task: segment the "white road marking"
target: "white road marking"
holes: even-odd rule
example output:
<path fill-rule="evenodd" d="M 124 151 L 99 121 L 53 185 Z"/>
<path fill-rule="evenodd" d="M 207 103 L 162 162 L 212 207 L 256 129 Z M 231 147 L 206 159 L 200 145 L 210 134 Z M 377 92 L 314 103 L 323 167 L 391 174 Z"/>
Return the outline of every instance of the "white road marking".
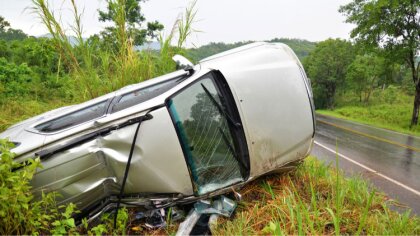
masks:
<path fill-rule="evenodd" d="M 336 150 L 331 149 L 316 141 L 314 141 L 314 143 L 323 148 L 335 154 L 352 163 L 356 165 L 385 179 L 419 196 L 420 196 L 420 191 L 418 191 L 397 181 L 387 176 L 360 163 L 342 154 L 335 151 Z"/>

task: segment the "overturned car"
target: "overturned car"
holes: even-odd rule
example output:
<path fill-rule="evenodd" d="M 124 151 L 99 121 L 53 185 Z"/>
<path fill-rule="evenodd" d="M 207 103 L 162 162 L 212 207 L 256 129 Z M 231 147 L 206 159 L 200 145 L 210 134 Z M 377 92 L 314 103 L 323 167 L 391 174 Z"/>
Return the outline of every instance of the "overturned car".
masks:
<path fill-rule="evenodd" d="M 264 174 L 286 170 L 298 163 L 309 154 L 313 141 L 315 126 L 311 87 L 302 66 L 292 50 L 287 45 L 276 43 L 253 43 L 206 58 L 195 66 L 181 60 L 184 69 L 156 78 L 123 88 L 117 91 L 78 105 L 60 108 L 16 124 L 0 134 L 0 138 L 7 138 L 17 144 L 13 150 L 19 161 L 35 157 L 41 158 L 43 168 L 37 171 L 32 183 L 34 193 L 56 191 L 62 196 L 57 200 L 61 203 L 74 202 L 84 213 L 93 214 L 119 201 L 124 205 L 139 205 L 152 208 L 168 206 L 180 203 L 186 203 L 228 192 Z"/>

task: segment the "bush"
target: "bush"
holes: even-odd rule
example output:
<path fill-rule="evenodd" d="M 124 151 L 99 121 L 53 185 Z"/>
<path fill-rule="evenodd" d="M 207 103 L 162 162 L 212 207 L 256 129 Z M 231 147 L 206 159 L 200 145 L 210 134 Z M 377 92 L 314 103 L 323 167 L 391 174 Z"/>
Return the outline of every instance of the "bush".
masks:
<path fill-rule="evenodd" d="M 51 193 L 43 196 L 41 200 L 37 201 L 33 201 L 30 182 L 37 169 L 41 167 L 40 159 L 29 159 L 23 163 L 16 162 L 14 159 L 15 155 L 10 150 L 14 145 L 6 140 L 0 140 L 0 234 L 5 235 L 14 235 L 31 234 L 35 235 L 48 233 L 61 234 L 65 234 L 75 232 L 75 226 L 73 216 L 75 206 L 72 204 L 61 207 L 67 209 L 61 214 L 55 203 L 55 194 Z"/>
<path fill-rule="evenodd" d="M 123 208 L 118 211 L 117 222 L 117 228 L 113 229 L 113 215 L 108 214 L 104 214 L 101 220 L 102 223 L 90 226 L 84 218 L 80 227 L 76 227 L 75 221 L 73 217 L 78 212 L 75 205 L 71 203 L 67 205 L 57 205 L 55 199 L 57 195 L 56 193 L 43 194 L 41 199 L 35 201 L 31 191 L 31 187 L 30 183 L 35 173 L 37 168 L 42 168 L 39 159 L 29 159 L 23 163 L 16 162 L 14 159 L 15 155 L 10 150 L 14 145 L 8 141 L 0 139 L 0 235 L 25 235 L 29 234 L 33 235 L 46 234 L 60 235 L 69 234 L 73 235 L 82 232 L 92 235 L 100 235 L 104 233 L 113 234 L 125 234 L 127 229 L 128 215 L 127 209 Z"/>
<path fill-rule="evenodd" d="M 34 79 L 34 75 L 31 69 L 25 64 L 17 65 L 13 63 L 9 63 L 5 58 L 0 58 L 0 84 L 1 92 L 9 97 L 17 97 L 30 94 L 34 89 L 33 83 Z"/>
<path fill-rule="evenodd" d="M 398 87 L 391 85 L 389 87 L 384 90 L 382 96 L 383 94 L 383 99 L 386 103 L 393 104 L 397 100 L 399 93 Z"/>

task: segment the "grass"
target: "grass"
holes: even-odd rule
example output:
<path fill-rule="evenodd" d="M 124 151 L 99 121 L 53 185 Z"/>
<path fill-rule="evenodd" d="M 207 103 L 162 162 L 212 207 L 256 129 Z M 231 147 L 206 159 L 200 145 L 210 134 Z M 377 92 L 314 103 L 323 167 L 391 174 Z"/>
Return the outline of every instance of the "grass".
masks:
<path fill-rule="evenodd" d="M 366 107 L 349 106 L 338 108 L 334 110 L 317 110 L 316 112 L 320 114 L 353 121 L 377 127 L 395 131 L 402 133 L 418 136 L 420 136 L 420 125 L 410 129 L 409 126 L 411 118 L 411 112 L 409 116 L 407 113 L 408 109 L 405 107 L 401 107 L 383 104 L 378 106 Z"/>
<path fill-rule="evenodd" d="M 246 186 L 241 192 L 243 199 L 239 206 L 233 219 L 221 219 L 212 232 L 216 235 L 243 235 L 268 234 L 284 235 L 293 234 L 330 234 L 350 234 L 354 235 L 367 234 L 420 234 L 420 218 L 416 216 L 410 216 L 410 212 L 400 213 L 390 210 L 389 206 L 394 203 L 382 193 L 376 190 L 365 181 L 358 177 L 347 178 L 339 171 L 324 165 L 314 157 L 309 157 L 297 170 L 285 175 L 274 175 L 261 178 Z"/>
<path fill-rule="evenodd" d="M 413 106 L 412 96 L 407 95 L 397 88 L 392 87 L 383 91 L 381 90 L 376 90 L 372 96 L 371 101 L 367 104 L 358 102 L 357 98 L 354 94 L 348 93 L 342 96 L 337 101 L 337 108 L 333 110 L 317 110 L 317 113 L 354 121 L 378 127 L 416 136 L 420 136 L 420 124 L 412 128 L 409 127 L 411 119 Z"/>
<path fill-rule="evenodd" d="M 12 125 L 23 120 L 30 118 L 34 116 L 53 109 L 64 106 L 68 104 L 61 100 L 53 100 L 46 102 L 39 101 L 35 100 L 9 100 L 4 102 L 0 103 L 0 132 L 2 132 L 7 128 Z"/>

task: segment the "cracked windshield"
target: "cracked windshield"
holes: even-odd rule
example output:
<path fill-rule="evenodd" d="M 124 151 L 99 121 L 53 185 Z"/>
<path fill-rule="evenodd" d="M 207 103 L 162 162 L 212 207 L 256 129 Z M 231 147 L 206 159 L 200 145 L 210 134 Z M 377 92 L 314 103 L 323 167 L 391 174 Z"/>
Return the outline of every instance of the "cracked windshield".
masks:
<path fill-rule="evenodd" d="M 231 133 L 230 132 L 229 124 L 225 116 L 219 109 L 222 99 L 216 88 L 212 78 L 208 77 L 201 80 L 186 89 L 174 97 L 170 101 L 170 110 L 175 122 L 176 127 L 190 168 L 195 186 L 199 194 L 203 194 L 238 182 L 242 180 Z"/>

